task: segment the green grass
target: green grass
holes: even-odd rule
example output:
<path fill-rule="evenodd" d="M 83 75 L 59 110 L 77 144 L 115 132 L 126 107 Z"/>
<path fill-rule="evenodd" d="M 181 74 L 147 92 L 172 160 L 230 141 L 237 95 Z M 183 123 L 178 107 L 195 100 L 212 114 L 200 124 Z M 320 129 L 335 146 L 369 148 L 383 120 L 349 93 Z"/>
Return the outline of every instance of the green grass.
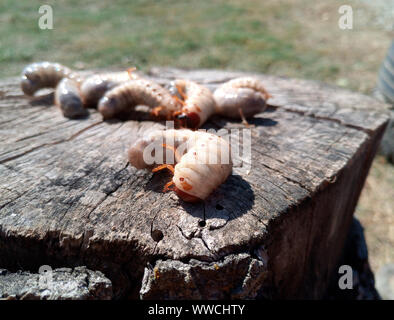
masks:
<path fill-rule="evenodd" d="M 53 7 L 54 17 L 54 30 L 39 30 L 38 25 L 39 14 L 38 9 L 42 2 L 37 0 L 27 1 L 3 0 L 0 4 L 0 78 L 19 74 L 25 64 L 35 61 L 47 60 L 60 62 L 72 67 L 96 68 L 101 67 L 125 67 L 136 66 L 143 71 L 152 66 L 172 66 L 186 68 L 214 68 L 253 71 L 289 76 L 317 79 L 330 82 L 334 82 L 349 70 L 343 66 L 343 60 L 337 56 L 333 56 L 332 44 L 326 42 L 316 46 L 307 40 L 317 36 L 324 26 L 317 16 L 303 17 L 303 10 L 314 3 L 310 0 L 292 1 L 232 1 L 218 0 L 180 1 L 171 0 L 161 1 L 107 1 L 94 2 L 90 1 L 47 1 Z M 310 26 L 305 24 L 305 19 L 316 20 L 318 30 L 311 35 Z M 357 88 L 359 83 L 350 81 L 350 87 Z M 333 6 L 332 11 L 336 13 L 337 7 Z M 337 17 L 333 17 L 334 28 Z"/>

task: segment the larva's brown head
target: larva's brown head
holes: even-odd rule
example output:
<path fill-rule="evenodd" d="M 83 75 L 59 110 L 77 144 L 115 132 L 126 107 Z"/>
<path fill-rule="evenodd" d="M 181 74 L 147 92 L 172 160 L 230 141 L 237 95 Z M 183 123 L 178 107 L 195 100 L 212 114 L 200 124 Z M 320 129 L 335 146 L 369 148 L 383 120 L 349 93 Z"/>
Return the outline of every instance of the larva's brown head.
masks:
<path fill-rule="evenodd" d="M 21 84 L 21 88 L 24 93 L 29 96 L 35 95 L 33 94 L 40 89 L 39 83 L 39 79 L 32 79 L 26 75 L 23 75 L 22 77 Z"/>
<path fill-rule="evenodd" d="M 37 62 L 39 63 L 34 63 L 26 66 L 22 71 L 21 88 L 24 93 L 29 96 L 33 96 L 36 92 L 42 88 L 47 87 L 56 87 L 58 81 L 51 81 L 53 77 L 47 77 L 48 69 L 51 68 L 53 64 L 46 62 Z"/>
<path fill-rule="evenodd" d="M 199 127 L 200 123 L 200 117 L 197 113 L 193 112 L 188 112 L 190 113 L 182 113 L 176 116 L 176 123 L 177 127 L 193 129 L 197 129 Z"/>
<path fill-rule="evenodd" d="M 88 113 L 87 109 L 85 109 L 79 96 L 77 96 L 72 93 L 67 93 L 69 94 L 63 95 L 59 98 L 58 104 L 62 111 L 64 116 L 72 119 L 77 118 L 84 117 L 88 115 Z"/>
<path fill-rule="evenodd" d="M 110 119 L 114 117 L 116 115 L 118 107 L 117 106 L 118 102 L 116 99 L 105 96 L 99 100 L 98 105 L 98 110 L 102 115 L 104 119 Z"/>

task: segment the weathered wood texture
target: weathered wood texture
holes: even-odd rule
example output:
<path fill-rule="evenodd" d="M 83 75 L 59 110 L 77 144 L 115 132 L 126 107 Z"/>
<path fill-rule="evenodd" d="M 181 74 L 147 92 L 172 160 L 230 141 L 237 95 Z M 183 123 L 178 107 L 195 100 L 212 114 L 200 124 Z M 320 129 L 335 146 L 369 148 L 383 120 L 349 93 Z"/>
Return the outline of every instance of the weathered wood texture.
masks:
<path fill-rule="evenodd" d="M 0 88 L 0 266 L 9 270 L 26 269 L 36 272 L 40 265 L 48 264 L 53 268 L 84 265 L 93 270 L 100 270 L 112 281 L 116 297 L 146 298 L 318 298 L 323 296 L 330 278 L 335 272 L 358 198 L 387 121 L 386 115 L 368 109 L 380 105 L 374 99 L 315 82 L 259 75 L 273 96 L 269 110 L 252 119 L 252 166 L 249 174 L 236 168 L 233 175 L 203 204 L 184 203 L 173 193 L 162 193 L 161 188 L 170 176 L 137 170 L 127 164 L 126 151 L 133 142 L 148 131 L 164 124 L 136 120 L 103 122 L 95 110 L 87 119 L 67 121 L 51 103 L 50 97 L 31 103 L 21 95 L 17 79 L 2 80 Z M 176 77 L 194 79 L 212 88 L 241 73 L 202 70 L 188 71 L 169 69 L 153 69 L 148 75 L 164 85 Z M 244 128 L 240 122 L 215 117 L 204 128 Z M 198 223 L 205 219 L 205 227 Z"/>
<path fill-rule="evenodd" d="M 73 269 L 69 268 L 61 268 L 50 271 L 50 274 L 34 274 L 24 271 L 19 271 L 16 273 L 11 273 L 4 269 L 0 269 L 0 299 L 11 300 L 112 300 L 112 286 L 111 281 L 98 271 L 93 272 L 85 267 L 77 267 Z"/>

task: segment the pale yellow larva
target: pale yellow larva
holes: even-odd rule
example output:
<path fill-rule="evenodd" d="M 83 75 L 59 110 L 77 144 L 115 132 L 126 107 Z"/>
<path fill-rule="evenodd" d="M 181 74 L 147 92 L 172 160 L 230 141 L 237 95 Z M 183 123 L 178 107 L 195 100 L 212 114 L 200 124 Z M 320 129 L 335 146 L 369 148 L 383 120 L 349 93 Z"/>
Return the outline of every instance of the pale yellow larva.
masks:
<path fill-rule="evenodd" d="M 66 77 L 71 78 L 77 77 L 76 73 L 70 69 L 58 63 L 47 62 L 41 62 L 33 63 L 25 67 L 22 73 L 21 86 L 22 91 L 27 95 L 31 96 L 35 94 L 35 92 L 43 88 L 55 88 L 62 79 Z"/>
<path fill-rule="evenodd" d="M 193 129 L 199 128 L 215 111 L 215 102 L 212 93 L 208 88 L 193 81 L 181 79 L 177 79 L 172 84 L 178 91 L 183 101 L 183 106 L 181 112 L 174 117 L 179 121 L 181 126 Z"/>
<path fill-rule="evenodd" d="M 153 172 L 166 168 L 170 169 L 173 173 L 172 181 L 165 186 L 174 185 L 174 190 L 182 200 L 189 202 L 201 201 L 205 199 L 221 184 L 228 178 L 232 171 L 232 167 L 229 142 L 224 139 L 211 133 L 197 131 L 193 131 L 186 129 L 177 130 L 171 129 L 154 131 L 138 141 L 130 148 L 128 153 L 129 161 L 133 166 L 139 169 L 148 168 L 154 165 L 160 165 L 153 170 Z M 153 145 L 163 148 L 162 153 L 169 149 L 175 153 L 174 162 L 170 163 L 169 159 L 165 157 L 153 163 L 148 162 L 146 156 L 146 149 Z"/>
<path fill-rule="evenodd" d="M 125 82 L 132 79 L 139 79 L 138 73 L 126 71 L 122 72 L 116 72 L 97 74 L 91 76 L 86 78 L 82 83 L 80 88 L 83 98 L 85 107 L 90 108 L 96 108 L 98 102 L 105 93 L 110 90 L 116 86 Z"/>
<path fill-rule="evenodd" d="M 130 80 L 113 88 L 105 93 L 98 103 L 98 109 L 105 119 L 112 118 L 123 112 L 131 109 L 138 105 L 144 105 L 151 108 L 156 116 L 172 120 L 174 112 L 181 109 L 181 104 L 173 98 L 169 91 L 153 81 L 145 79 L 136 79 L 134 80 Z"/>
<path fill-rule="evenodd" d="M 81 98 L 80 85 L 82 80 L 79 78 L 75 78 L 71 79 L 66 77 L 61 80 L 57 86 L 55 92 L 55 103 L 59 108 L 65 117 L 70 118 L 77 118 L 82 117 L 87 115 L 88 113 L 87 109 L 84 108 L 82 97 Z"/>
<path fill-rule="evenodd" d="M 249 117 L 264 111 L 266 107 L 266 101 L 270 96 L 259 79 L 251 77 L 239 77 L 231 80 L 223 84 L 216 89 L 213 94 L 216 104 L 216 108 L 215 113 L 227 117 L 234 118 Z"/>

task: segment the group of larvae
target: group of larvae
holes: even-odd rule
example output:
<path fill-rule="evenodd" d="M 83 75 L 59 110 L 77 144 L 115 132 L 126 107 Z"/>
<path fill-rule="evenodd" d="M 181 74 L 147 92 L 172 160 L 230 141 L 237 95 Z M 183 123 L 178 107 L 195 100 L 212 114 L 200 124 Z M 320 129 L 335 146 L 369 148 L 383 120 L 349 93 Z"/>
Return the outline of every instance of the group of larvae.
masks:
<path fill-rule="evenodd" d="M 259 79 L 252 77 L 241 77 L 233 79 L 221 85 L 212 93 L 210 89 L 191 80 L 179 79 L 174 80 L 168 89 L 151 80 L 140 76 L 133 68 L 126 71 L 96 74 L 88 76 L 83 76 L 60 63 L 38 62 L 26 66 L 22 73 L 21 88 L 25 95 L 32 97 L 42 88 L 55 88 L 55 103 L 66 118 L 77 118 L 86 116 L 89 108 L 97 108 L 104 120 L 118 117 L 122 113 L 133 110 L 138 105 L 148 106 L 153 119 L 164 120 L 173 120 L 177 129 L 153 131 L 135 142 L 128 151 L 129 162 L 137 169 L 149 169 L 155 172 L 164 169 L 170 170 L 174 176 L 163 190 L 174 190 L 182 200 L 189 202 L 203 201 L 221 184 L 225 181 L 232 172 L 231 153 L 229 142 L 214 134 L 197 130 L 214 114 L 230 118 L 241 119 L 247 125 L 246 119 L 265 110 L 267 101 L 270 96 Z M 172 152 L 174 161 L 169 165 L 164 157 L 162 163 L 149 164 L 143 159 L 146 146 L 157 143 L 164 153 Z M 218 161 L 206 161 L 208 157 L 214 156 Z"/>

